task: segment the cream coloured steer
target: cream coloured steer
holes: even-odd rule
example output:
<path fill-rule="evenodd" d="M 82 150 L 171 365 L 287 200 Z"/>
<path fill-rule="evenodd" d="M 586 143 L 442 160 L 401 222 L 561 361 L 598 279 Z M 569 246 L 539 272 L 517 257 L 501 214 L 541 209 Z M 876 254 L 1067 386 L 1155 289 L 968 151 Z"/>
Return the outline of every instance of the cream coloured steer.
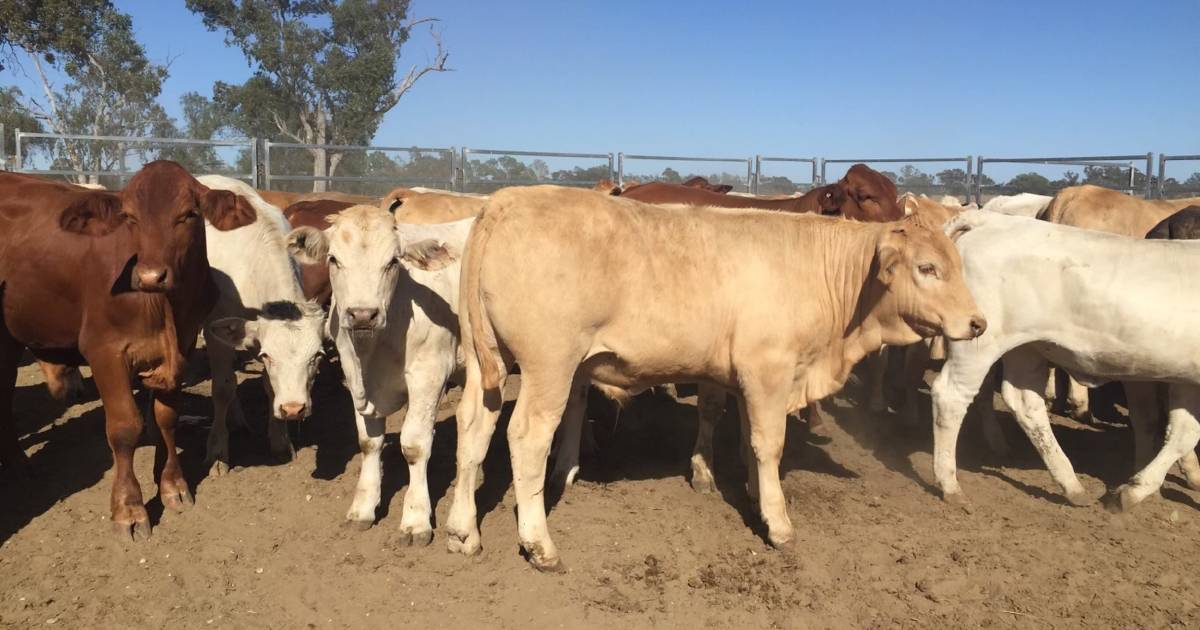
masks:
<path fill-rule="evenodd" d="M 470 236 L 464 262 L 460 317 L 467 374 L 459 409 L 458 481 L 446 527 L 450 550 L 475 554 L 480 548 L 473 488 L 500 410 L 502 385 L 512 360 L 521 366 L 522 386 L 508 429 L 521 544 L 536 568 L 553 571 L 562 565 L 547 529 L 543 493 L 548 449 L 560 419 L 583 413 L 583 388 L 589 381 L 610 396 L 623 398 L 654 384 L 697 381 L 737 392 L 757 471 L 751 478 L 772 544 L 784 545 L 794 538 L 778 476 L 787 413 L 838 391 L 856 362 L 885 343 L 902 344 L 943 333 L 956 339 L 977 336 L 986 327 L 961 279 L 957 252 L 946 237 L 915 222 L 861 223 L 835 218 L 761 211 L 649 205 L 592 191 L 537 186 L 501 190 L 492 196 Z"/>
<path fill-rule="evenodd" d="M 354 498 L 346 517 L 354 525 L 365 529 L 373 524 L 380 499 L 382 470 L 380 456 L 387 416 L 408 405 L 400 437 L 401 451 L 409 467 L 409 486 L 404 498 L 400 529 L 406 543 L 427 544 L 432 540 L 431 507 L 426 472 L 433 441 L 437 407 L 449 379 L 458 368 L 458 323 L 459 257 L 474 219 L 427 225 L 397 224 L 391 212 L 371 206 L 352 206 L 330 217 L 331 226 L 323 231 L 305 227 L 295 229 L 289 237 L 289 249 L 303 262 L 327 262 L 333 294 L 329 325 L 354 404 L 362 463 Z"/>
<path fill-rule="evenodd" d="M 1170 466 L 1194 448 L 1200 436 L 1200 344 L 1193 332 L 1200 315 L 1200 296 L 1195 289 L 1195 270 L 1200 267 L 1200 243 L 1147 241 L 975 210 L 950 221 L 945 228 L 961 252 L 967 284 L 990 324 L 987 333 L 975 340 L 948 343 L 948 360 L 932 386 L 934 422 L 934 470 L 937 486 L 949 501 L 962 497 L 956 474 L 955 447 L 963 416 L 995 361 L 1003 360 L 1002 396 L 1069 501 L 1080 506 L 1091 502 L 1053 434 L 1042 395 L 1050 362 L 1090 386 L 1109 380 L 1167 382 L 1169 391 L 1167 439 L 1162 449 L 1116 492 L 1124 509 L 1132 506 L 1159 489 Z M 1142 405 L 1131 404 L 1130 412 L 1136 438 L 1145 423 L 1158 424 L 1140 412 Z"/>

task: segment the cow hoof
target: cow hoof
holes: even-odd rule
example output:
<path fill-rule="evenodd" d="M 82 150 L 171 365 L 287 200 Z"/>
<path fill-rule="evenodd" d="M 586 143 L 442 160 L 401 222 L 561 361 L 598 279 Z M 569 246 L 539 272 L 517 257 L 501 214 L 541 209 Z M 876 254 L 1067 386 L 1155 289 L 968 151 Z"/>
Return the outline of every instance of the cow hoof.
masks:
<path fill-rule="evenodd" d="M 482 550 L 480 542 L 479 534 L 475 532 L 466 533 L 454 531 L 447 531 L 447 548 L 449 552 L 470 556 L 475 556 L 480 554 Z"/>
<path fill-rule="evenodd" d="M 348 518 L 344 523 L 344 527 L 351 530 L 358 531 L 365 531 L 371 528 L 374 524 L 374 520 L 360 520 L 352 518 Z"/>
<path fill-rule="evenodd" d="M 696 493 L 707 494 L 712 493 L 716 491 L 715 483 L 711 475 L 698 473 L 694 470 L 690 482 L 692 488 Z"/>
<path fill-rule="evenodd" d="M 128 523 L 113 521 L 113 531 L 117 538 L 122 541 L 127 541 L 142 542 L 148 540 L 151 536 L 151 527 L 148 518 L 144 520 L 139 520 Z"/>
<path fill-rule="evenodd" d="M 293 462 L 295 455 L 295 450 L 290 444 L 285 448 L 273 448 L 271 451 L 271 457 L 275 464 L 287 464 Z"/>
<path fill-rule="evenodd" d="M 956 506 L 967 506 L 968 501 L 964 494 L 960 491 L 948 492 L 943 490 L 942 494 L 942 498 L 945 503 Z"/>
<path fill-rule="evenodd" d="M 430 529 L 416 530 L 402 528 L 400 533 L 399 544 L 403 546 L 427 546 L 433 541 L 433 531 Z"/>
<path fill-rule="evenodd" d="M 230 470 L 228 463 L 218 460 L 216 460 L 211 463 L 209 470 L 209 476 L 218 477 L 229 474 Z"/>
<path fill-rule="evenodd" d="M 1072 506 L 1081 507 L 1085 507 L 1093 504 L 1097 500 L 1081 490 L 1073 493 L 1065 493 L 1065 497 Z"/>
<path fill-rule="evenodd" d="M 178 513 L 186 510 L 194 505 L 194 500 L 191 494 L 186 488 L 182 490 L 160 492 L 160 499 L 164 506 Z"/>
<path fill-rule="evenodd" d="M 768 541 L 774 549 L 786 549 L 791 548 L 794 541 L 794 536 L 793 532 L 789 531 L 788 532 L 774 533 L 768 533 Z"/>
<path fill-rule="evenodd" d="M 1113 491 L 1110 500 L 1106 502 L 1107 509 L 1115 513 L 1123 513 L 1131 511 L 1141 500 L 1134 496 L 1135 485 L 1131 484 L 1124 484 Z"/>
<path fill-rule="evenodd" d="M 565 573 L 566 569 L 558 556 L 546 554 L 542 545 L 537 543 L 522 543 L 521 547 L 525 551 L 528 560 L 532 566 L 540 572 L 547 573 Z"/>

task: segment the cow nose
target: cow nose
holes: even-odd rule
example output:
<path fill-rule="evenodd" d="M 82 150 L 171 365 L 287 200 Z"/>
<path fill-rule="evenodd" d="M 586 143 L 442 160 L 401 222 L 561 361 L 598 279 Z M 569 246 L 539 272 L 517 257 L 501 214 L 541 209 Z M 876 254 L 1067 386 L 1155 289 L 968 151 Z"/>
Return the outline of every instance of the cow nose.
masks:
<path fill-rule="evenodd" d="M 280 419 L 288 421 L 294 421 L 304 419 L 307 409 L 307 405 L 303 403 L 284 403 L 279 406 L 279 414 Z"/>
<path fill-rule="evenodd" d="M 987 322 L 985 318 L 979 315 L 971 317 L 969 325 L 972 333 L 972 336 L 976 338 L 984 334 L 987 328 Z"/>
<path fill-rule="evenodd" d="M 378 318 L 379 312 L 378 308 L 361 308 L 348 308 L 348 314 L 351 326 L 355 328 L 368 328 L 374 326 Z"/>
<path fill-rule="evenodd" d="M 164 266 L 158 267 L 151 267 L 139 265 L 136 270 L 136 274 L 138 281 L 138 290 L 147 291 L 164 291 L 170 289 L 170 276 L 168 268 Z"/>

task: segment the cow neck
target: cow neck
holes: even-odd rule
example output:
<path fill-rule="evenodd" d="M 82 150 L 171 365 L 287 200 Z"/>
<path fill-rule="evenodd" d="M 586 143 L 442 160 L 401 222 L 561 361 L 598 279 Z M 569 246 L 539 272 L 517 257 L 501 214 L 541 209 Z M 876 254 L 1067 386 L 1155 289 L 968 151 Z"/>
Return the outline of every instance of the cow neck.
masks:
<path fill-rule="evenodd" d="M 249 228 L 254 230 L 252 240 L 251 250 L 254 254 L 244 258 L 250 268 L 248 287 L 239 287 L 239 292 L 246 291 L 241 297 L 245 307 L 260 308 L 268 302 L 287 301 L 298 303 L 304 302 L 298 267 L 294 265 L 292 260 L 286 249 L 284 238 L 267 217 L 259 214 L 254 224 Z"/>
<path fill-rule="evenodd" d="M 881 224 L 840 220 L 828 222 L 828 233 L 818 236 L 820 255 L 818 259 L 824 267 L 822 274 L 829 288 L 833 315 L 824 357 L 829 380 L 809 377 L 806 389 L 808 401 L 824 398 L 836 392 L 846 381 L 853 366 L 864 357 L 881 346 L 880 326 L 872 312 L 880 297 L 878 284 L 874 279 L 876 249 L 886 227 Z"/>

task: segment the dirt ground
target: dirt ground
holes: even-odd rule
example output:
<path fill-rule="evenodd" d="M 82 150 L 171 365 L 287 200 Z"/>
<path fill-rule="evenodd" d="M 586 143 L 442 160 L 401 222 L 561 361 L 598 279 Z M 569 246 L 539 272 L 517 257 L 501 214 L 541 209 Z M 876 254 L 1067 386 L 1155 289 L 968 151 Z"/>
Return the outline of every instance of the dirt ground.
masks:
<path fill-rule="evenodd" d="M 181 451 L 197 505 L 179 515 L 150 500 L 154 536 L 146 543 L 119 542 L 110 534 L 107 513 L 111 461 L 97 401 L 66 408 L 48 397 L 36 365 L 22 366 L 15 408 L 23 443 L 36 470 L 34 480 L 0 480 L 0 626 L 16 628 L 354 628 L 398 627 L 596 628 L 1093 627 L 1200 627 L 1199 504 L 1173 474 L 1162 494 L 1127 515 L 1065 505 L 1024 436 L 1008 421 L 1014 454 L 1003 459 L 986 453 L 976 426 L 968 420 L 960 446 L 961 482 L 971 502 L 966 507 L 947 505 L 933 493 L 928 419 L 916 431 L 903 428 L 894 415 L 867 413 L 853 381 L 829 409 L 834 419 L 823 435 L 810 434 L 795 420 L 789 428 L 783 482 L 799 541 L 790 550 L 773 550 L 746 495 L 734 421 L 728 418 L 717 428 L 717 494 L 697 495 L 687 484 L 688 459 L 695 430 L 694 397 L 644 396 L 620 413 L 616 423 L 596 422 L 599 453 L 586 461 L 581 481 L 554 504 L 548 520 L 569 572 L 559 575 L 539 575 L 519 556 L 503 424 L 493 443 L 479 500 L 484 553 L 474 559 L 448 553 L 440 530 L 429 548 L 401 547 L 397 529 L 407 474 L 396 440 L 399 418 L 389 421 L 382 514 L 376 527 L 362 533 L 342 527 L 359 468 L 350 402 L 335 368 L 325 367 L 316 385 L 314 417 L 297 428 L 298 459 L 284 466 L 270 462 L 263 433 L 233 434 L 234 472 L 210 478 L 202 463 L 207 429 L 202 421 L 181 428 Z M 1057 417 L 1056 433 L 1089 489 L 1097 495 L 1130 475 L 1132 448 L 1128 429 L 1116 423 L 1093 429 Z M 439 422 L 431 471 L 437 520 L 445 520 L 454 469 L 453 391 Z M 249 417 L 262 418 L 266 403 L 257 371 L 250 370 L 240 391 Z M 188 390 L 187 414 L 207 417 L 211 411 L 206 380 Z M 154 497 L 151 446 L 137 452 L 137 472 L 146 497 Z"/>

